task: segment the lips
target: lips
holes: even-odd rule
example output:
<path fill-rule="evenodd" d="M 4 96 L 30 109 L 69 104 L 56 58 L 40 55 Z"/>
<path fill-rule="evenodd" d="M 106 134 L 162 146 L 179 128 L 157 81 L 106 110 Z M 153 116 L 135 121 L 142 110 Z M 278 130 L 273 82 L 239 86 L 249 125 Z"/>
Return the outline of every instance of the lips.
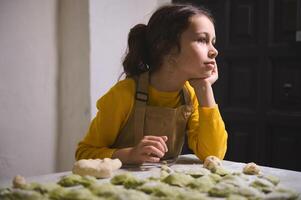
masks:
<path fill-rule="evenodd" d="M 216 61 L 207 61 L 209 62 L 204 62 L 204 64 L 213 64 L 214 66 L 215 62 Z"/>
<path fill-rule="evenodd" d="M 204 62 L 205 66 L 209 69 L 207 70 L 213 70 L 215 66 L 215 62 L 213 61 L 209 61 L 211 62 Z"/>
<path fill-rule="evenodd" d="M 215 61 L 210 61 L 208 62 L 204 62 L 205 65 L 215 65 Z"/>

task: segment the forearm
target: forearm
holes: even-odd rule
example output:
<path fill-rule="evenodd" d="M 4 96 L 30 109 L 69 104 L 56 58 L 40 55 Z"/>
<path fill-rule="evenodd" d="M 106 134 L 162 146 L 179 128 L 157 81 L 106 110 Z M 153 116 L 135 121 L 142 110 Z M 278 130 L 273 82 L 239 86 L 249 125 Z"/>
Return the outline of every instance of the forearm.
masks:
<path fill-rule="evenodd" d="M 112 159 L 118 158 L 123 164 L 129 164 L 131 163 L 130 158 L 130 156 L 132 148 L 130 147 L 128 148 L 124 148 L 115 150 L 113 154 L 112 155 Z"/>
<path fill-rule="evenodd" d="M 198 101 L 199 105 L 202 107 L 214 107 L 216 104 L 212 87 L 210 83 L 205 83 L 207 84 L 201 84 L 194 88 Z"/>
<path fill-rule="evenodd" d="M 76 160 L 85 159 L 96 159 L 111 158 L 113 153 L 116 150 L 111 148 L 105 147 L 97 147 L 81 142 L 78 146 L 76 150 L 76 155 L 75 153 Z"/>
<path fill-rule="evenodd" d="M 207 156 L 213 155 L 223 159 L 225 155 L 227 147 L 227 138 L 228 136 L 225 127 L 224 123 L 221 117 L 217 106 L 213 108 L 199 108 L 199 120 L 195 121 L 194 125 L 189 132 L 189 145 L 194 151 L 197 156 L 203 161 Z"/>

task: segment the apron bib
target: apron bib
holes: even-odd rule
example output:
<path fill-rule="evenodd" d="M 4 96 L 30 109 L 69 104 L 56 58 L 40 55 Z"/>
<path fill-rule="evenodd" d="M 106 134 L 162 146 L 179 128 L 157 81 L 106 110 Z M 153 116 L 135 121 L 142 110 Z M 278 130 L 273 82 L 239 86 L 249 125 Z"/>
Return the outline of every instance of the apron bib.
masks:
<path fill-rule="evenodd" d="M 168 138 L 167 143 L 168 151 L 161 160 L 173 160 L 177 158 L 181 152 L 184 142 L 186 132 L 187 122 L 192 112 L 192 108 L 190 96 L 188 91 L 184 86 L 181 92 L 182 105 L 176 108 L 153 106 L 147 104 L 148 98 L 149 73 L 145 72 L 136 79 L 136 88 L 134 109 L 133 109 L 127 122 L 119 134 L 111 148 L 121 148 L 132 147 L 138 144 L 144 136 L 148 135 L 161 136 L 167 136 Z"/>

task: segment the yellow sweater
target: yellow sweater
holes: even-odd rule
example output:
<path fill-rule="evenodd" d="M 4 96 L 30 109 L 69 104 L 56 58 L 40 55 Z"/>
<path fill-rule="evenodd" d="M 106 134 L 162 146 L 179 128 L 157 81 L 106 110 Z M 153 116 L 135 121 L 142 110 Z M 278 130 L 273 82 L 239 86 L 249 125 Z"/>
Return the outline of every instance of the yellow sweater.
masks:
<path fill-rule="evenodd" d="M 129 78 L 118 82 L 115 86 L 114 86 L 103 96 L 97 102 L 98 113 L 91 123 L 88 131 L 85 137 L 78 145 L 76 152 L 76 159 L 103 158 L 108 157 L 110 158 L 116 149 L 110 148 L 110 147 L 114 142 L 119 132 L 125 125 L 134 106 L 135 81 Z M 199 105 L 193 89 L 187 81 L 186 86 L 190 93 L 194 107 L 194 111 L 188 121 L 187 131 L 188 137 L 188 145 L 201 160 L 210 155 L 214 155 L 222 159 L 224 158 L 227 147 L 227 133 L 225 129 L 224 123 L 221 117 L 217 106 L 212 108 L 200 107 Z M 181 104 L 180 92 L 162 92 L 157 90 L 150 85 L 149 88 L 149 104 L 155 106 L 162 106 L 175 108 Z"/>

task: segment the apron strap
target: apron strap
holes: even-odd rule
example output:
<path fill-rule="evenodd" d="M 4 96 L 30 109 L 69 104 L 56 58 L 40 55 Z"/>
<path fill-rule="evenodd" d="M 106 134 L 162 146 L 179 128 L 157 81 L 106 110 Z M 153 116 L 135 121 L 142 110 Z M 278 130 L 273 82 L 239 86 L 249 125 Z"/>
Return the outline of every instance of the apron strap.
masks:
<path fill-rule="evenodd" d="M 149 78 L 149 74 L 150 73 L 146 72 L 144 73 L 139 75 L 138 79 L 136 82 L 135 104 L 134 119 L 134 144 L 137 145 L 143 137 L 144 135 L 144 127 L 145 117 L 146 105 L 148 101 L 148 92 Z"/>
<path fill-rule="evenodd" d="M 184 100 L 183 104 L 188 105 L 192 105 L 191 98 L 190 94 L 187 88 L 186 89 L 186 85 L 185 84 L 182 90 L 182 93 L 184 97 L 184 99 L 182 100 Z"/>

